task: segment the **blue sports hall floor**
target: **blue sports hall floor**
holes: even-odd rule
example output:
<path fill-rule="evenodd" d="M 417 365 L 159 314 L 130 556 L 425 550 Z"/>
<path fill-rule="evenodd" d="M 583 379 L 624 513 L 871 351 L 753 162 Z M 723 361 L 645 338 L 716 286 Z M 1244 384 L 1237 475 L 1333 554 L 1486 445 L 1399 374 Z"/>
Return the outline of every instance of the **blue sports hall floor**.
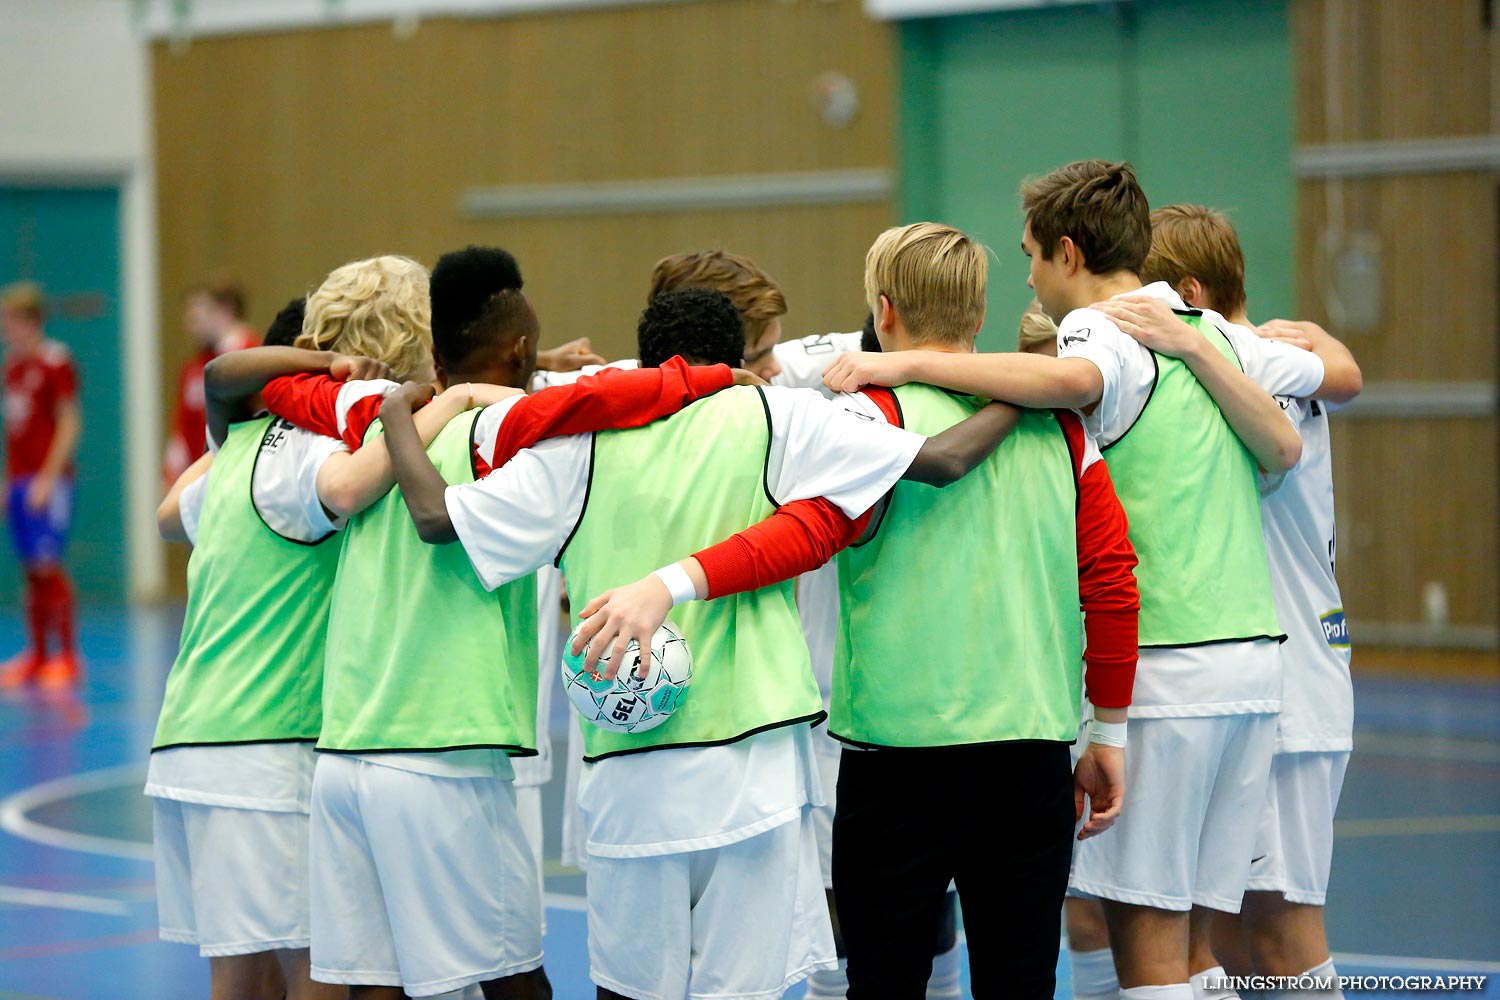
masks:
<path fill-rule="evenodd" d="M 190 947 L 157 941 L 148 803 L 139 793 L 163 682 L 176 648 L 180 611 L 92 610 L 83 617 L 80 636 L 89 674 L 76 698 L 9 695 L 0 701 L 0 1000 L 95 1000 L 184 1000 L 207 997 L 207 963 Z M 1336 849 L 1327 919 L 1337 965 L 1344 974 L 1386 975 L 1486 974 L 1484 996 L 1500 997 L 1500 683 L 1494 680 L 1434 678 L 1430 675 L 1362 674 L 1356 648 L 1357 741 L 1336 826 Z M 559 1000 L 589 999 L 581 877 L 556 863 L 562 768 L 548 789 L 548 969 Z M 20 648 L 21 628 L 13 611 L 0 622 L 0 656 Z M 1066 955 L 1059 961 L 1058 997 L 1070 996 Z M 567 704 L 560 697 L 554 735 L 561 733 Z"/>

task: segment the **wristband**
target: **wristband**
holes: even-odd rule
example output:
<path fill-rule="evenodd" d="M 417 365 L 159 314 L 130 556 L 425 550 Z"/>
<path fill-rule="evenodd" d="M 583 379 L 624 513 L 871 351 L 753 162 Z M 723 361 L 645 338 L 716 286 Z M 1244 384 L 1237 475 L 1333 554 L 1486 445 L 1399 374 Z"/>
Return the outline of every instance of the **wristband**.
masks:
<path fill-rule="evenodd" d="M 466 384 L 468 392 L 468 401 L 465 410 L 472 409 L 474 405 L 474 396 L 471 382 Z"/>
<path fill-rule="evenodd" d="M 1127 731 L 1127 723 L 1108 723 L 1094 719 L 1091 723 L 1089 739 L 1090 743 L 1119 748 L 1126 747 Z"/>
<path fill-rule="evenodd" d="M 674 607 L 697 599 L 696 587 L 686 570 L 676 562 L 655 571 L 654 575 L 665 585 L 671 596 Z"/>

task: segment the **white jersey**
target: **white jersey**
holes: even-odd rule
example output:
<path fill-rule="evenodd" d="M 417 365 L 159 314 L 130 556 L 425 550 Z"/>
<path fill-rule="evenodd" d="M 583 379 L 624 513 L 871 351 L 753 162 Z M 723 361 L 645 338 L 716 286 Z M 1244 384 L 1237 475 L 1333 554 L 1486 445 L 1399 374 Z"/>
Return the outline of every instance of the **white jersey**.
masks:
<path fill-rule="evenodd" d="M 150 757 L 145 795 L 219 807 L 307 813 L 309 807 L 315 753 L 310 743 L 268 742 L 248 744 L 185 746 L 156 751 Z M 316 542 L 343 526 L 343 519 L 331 519 L 318 498 L 315 485 L 315 471 L 331 455 L 348 449 L 340 442 L 275 419 L 262 439 L 251 479 L 252 503 L 267 527 L 286 538 L 301 542 Z M 196 545 L 208 483 L 214 471 L 210 471 L 183 490 L 178 505 L 189 540 Z M 310 480 L 301 471 L 309 467 L 314 471 Z M 211 449 L 217 452 L 220 443 L 210 440 Z"/>
<path fill-rule="evenodd" d="M 1262 641 L 1140 651 L 1130 713 L 1132 717 L 1184 717 L 1277 712 L 1281 693 L 1280 660 L 1271 643 Z M 1138 420 L 1154 389 L 1158 368 L 1152 352 L 1124 333 L 1104 313 L 1087 308 L 1070 311 L 1058 328 L 1058 357 L 1084 357 L 1096 366 L 1104 379 L 1101 397 L 1095 409 L 1083 419 L 1087 428 L 1108 457 L 1108 449 Z M 1258 336 L 1252 330 L 1229 323 L 1220 314 L 1205 310 L 1202 315 L 1222 332 L 1234 350 L 1244 373 L 1273 396 L 1309 397 L 1323 383 L 1323 361 L 1309 352 Z M 1188 306 L 1166 282 L 1156 282 L 1139 290 L 1183 311 Z"/>
<path fill-rule="evenodd" d="M 770 380 L 771 384 L 795 388 L 817 389 L 830 399 L 834 395 L 822 385 L 822 377 L 829 365 L 842 354 L 861 350 L 862 332 L 815 335 L 779 343 L 774 347 L 773 353 L 782 370 Z"/>
<path fill-rule="evenodd" d="M 788 727 L 791 731 L 774 730 L 726 746 L 675 749 L 613 757 L 585 767 L 578 800 L 587 820 L 589 853 L 605 856 L 648 856 L 722 846 L 796 819 L 802 806 L 821 804 L 821 792 L 811 754 L 811 732 L 803 727 Z M 544 441 L 478 482 L 448 487 L 446 502 L 454 527 L 481 581 L 491 589 L 556 559 L 582 513 L 589 483 L 592 435 L 577 435 Z M 861 420 L 810 391 L 770 387 L 762 390 L 770 416 L 772 434 L 765 474 L 767 489 L 778 503 L 824 496 L 854 518 L 872 506 L 906 471 L 925 439 L 907 431 Z M 689 803 L 692 808 L 668 808 L 659 790 L 672 788 L 671 803 Z M 594 595 L 570 594 L 576 608 Z"/>
<path fill-rule="evenodd" d="M 1303 437 L 1302 459 L 1262 501 L 1262 522 L 1279 620 L 1289 639 L 1280 648 L 1283 670 L 1283 690 L 1277 742 L 1277 752 L 1352 750 L 1353 696 L 1350 674 L 1350 639 L 1335 574 L 1336 537 L 1328 408 L 1316 400 L 1281 398 L 1280 403 Z"/>
<path fill-rule="evenodd" d="M 563 581 L 561 572 L 549 565 L 537 570 L 538 632 L 538 652 L 539 666 L 536 735 L 537 756 L 514 758 L 515 783 L 519 787 L 539 786 L 550 782 L 553 772 L 553 760 L 550 730 L 551 702 L 554 688 L 560 687 L 562 648 L 567 632 L 561 621 L 561 596 Z"/>

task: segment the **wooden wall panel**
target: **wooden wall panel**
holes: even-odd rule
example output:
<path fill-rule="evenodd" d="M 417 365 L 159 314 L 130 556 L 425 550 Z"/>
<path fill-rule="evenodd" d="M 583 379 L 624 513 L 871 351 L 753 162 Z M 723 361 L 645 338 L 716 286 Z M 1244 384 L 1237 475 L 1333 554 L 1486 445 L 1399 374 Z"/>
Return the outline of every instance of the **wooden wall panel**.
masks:
<path fill-rule="evenodd" d="M 1483 26 L 1483 5 L 1475 0 L 1297 0 L 1293 7 L 1293 30 L 1296 47 L 1298 104 L 1297 139 L 1300 143 L 1346 142 L 1483 134 L 1490 132 L 1494 31 Z M 1330 55 L 1335 66 L 1333 95 L 1342 107 L 1341 128 L 1330 122 L 1325 82 Z"/>
<path fill-rule="evenodd" d="M 1493 625 L 1500 602 L 1496 570 L 1500 563 L 1500 531 L 1497 526 L 1496 484 L 1500 477 L 1496 456 L 1499 446 L 1494 419 L 1451 419 L 1435 421 L 1357 419 L 1333 417 L 1334 476 L 1339 538 L 1338 578 L 1357 643 L 1359 621 L 1416 623 L 1424 619 L 1423 588 L 1430 582 L 1440 583 L 1447 593 L 1450 621 L 1458 625 Z"/>
<path fill-rule="evenodd" d="M 1369 381 L 1495 381 L 1500 339 L 1500 238 L 1500 175 L 1495 170 L 1299 182 L 1298 232 L 1300 316 L 1325 323 L 1354 350 Z M 1335 474 L 1340 532 L 1340 579 L 1355 635 L 1360 620 L 1410 624 L 1424 620 L 1423 589 L 1430 581 L 1444 585 L 1453 624 L 1495 626 L 1500 615 L 1500 476 L 1496 418 L 1435 419 L 1334 419 Z M 1482 24 L 1483 5 L 1465 0 L 1298 0 L 1292 18 L 1297 66 L 1297 135 L 1303 144 L 1491 135 L 1496 120 L 1497 31 Z M 1330 278 L 1329 252 L 1342 200 L 1343 233 L 1372 237 L 1380 255 L 1380 322 L 1374 331 L 1338 330 L 1324 305 Z M 1330 53 L 1341 127 L 1330 122 L 1327 86 Z"/>
<path fill-rule="evenodd" d="M 407 253 L 430 264 L 441 252 L 473 242 L 498 243 L 517 252 L 548 343 L 587 334 L 612 357 L 630 355 L 651 264 L 667 253 L 719 245 L 751 255 L 782 283 L 789 302 L 787 336 L 857 327 L 863 316 L 861 277 L 864 249 L 895 216 L 891 204 L 478 222 L 459 216 L 458 199 L 470 186 L 878 167 L 893 163 L 892 40 L 889 27 L 866 20 L 858 0 L 796 4 L 724 0 L 505 19 L 424 21 L 414 38 L 399 40 L 382 24 L 195 41 L 183 52 L 159 43 L 154 54 L 165 373 L 169 379 L 187 353 L 178 328 L 180 290 L 209 270 L 227 267 L 242 277 L 252 293 L 253 321 L 262 326 L 286 299 L 315 286 L 334 265 L 381 252 Z M 821 123 L 809 98 L 812 81 L 827 69 L 846 73 L 859 87 L 861 111 L 847 129 Z"/>

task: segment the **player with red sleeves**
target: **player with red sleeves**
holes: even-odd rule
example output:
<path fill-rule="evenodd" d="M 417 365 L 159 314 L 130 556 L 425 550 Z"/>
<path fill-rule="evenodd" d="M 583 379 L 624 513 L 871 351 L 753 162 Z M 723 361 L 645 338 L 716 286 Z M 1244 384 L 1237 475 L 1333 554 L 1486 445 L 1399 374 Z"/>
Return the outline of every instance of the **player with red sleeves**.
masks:
<path fill-rule="evenodd" d="M 4 333 L 4 399 L 6 500 L 12 540 L 25 577 L 30 647 L 0 667 L 0 686 L 9 687 L 33 681 L 47 687 L 63 687 L 77 680 L 79 664 L 74 647 L 72 586 L 62 562 L 71 516 L 75 455 L 81 430 L 76 371 L 67 347 L 45 336 L 43 294 L 35 283 L 21 282 L 0 291 L 0 319 Z M 58 641 L 57 655 L 48 659 L 48 638 L 55 635 Z"/>
<path fill-rule="evenodd" d="M 169 485 L 206 450 L 206 414 L 202 372 L 209 361 L 230 351 L 258 346 L 261 338 L 245 321 L 245 297 L 242 289 L 232 281 L 216 278 L 189 289 L 184 298 L 184 325 L 195 345 L 195 352 L 182 367 L 178 379 L 176 401 L 171 426 L 171 435 L 163 462 L 164 480 Z"/>

